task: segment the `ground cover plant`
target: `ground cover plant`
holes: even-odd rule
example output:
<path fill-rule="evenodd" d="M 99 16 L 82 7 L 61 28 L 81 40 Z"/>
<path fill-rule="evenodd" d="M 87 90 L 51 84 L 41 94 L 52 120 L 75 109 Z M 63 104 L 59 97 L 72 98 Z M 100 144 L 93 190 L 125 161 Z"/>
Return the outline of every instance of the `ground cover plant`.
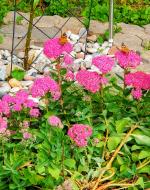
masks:
<path fill-rule="evenodd" d="M 0 154 L 0 190 L 12 189 L 21 190 L 27 189 L 31 190 L 34 189 L 81 190 L 127 189 L 136 190 L 150 188 L 150 127 L 150 75 L 141 71 L 132 71 L 141 63 L 141 58 L 136 52 L 119 50 L 115 53 L 115 59 L 105 55 L 100 55 L 93 58 L 92 63 L 97 71 L 87 70 L 80 70 L 76 73 L 72 72 L 73 57 L 71 53 L 73 49 L 72 44 L 62 38 L 55 38 L 45 42 L 43 52 L 52 61 L 53 67 L 47 75 L 36 79 L 29 90 L 21 90 L 14 95 L 4 95 L 0 101 L 0 141 L 1 145 Z M 111 72 L 116 63 L 124 70 L 124 76 L 115 75 Z"/>
<path fill-rule="evenodd" d="M 150 23 L 150 4 L 149 0 L 115 0 L 114 3 L 114 16 L 115 22 L 121 22 L 130 23 L 138 25 L 145 25 Z M 46 15 L 59 15 L 64 17 L 69 15 L 73 13 L 73 15 L 81 17 L 84 16 L 88 16 L 89 14 L 89 4 L 90 0 L 56 0 L 58 1 L 52 0 L 41 0 L 39 5 L 36 10 L 35 12 L 35 16 L 42 15 L 44 10 Z M 92 3 L 92 19 L 99 20 L 103 22 L 107 22 L 109 18 L 109 1 L 107 0 L 93 0 Z M 1 0 L 0 5 L 0 23 L 2 22 L 3 18 L 7 13 L 8 11 L 13 10 L 13 2 L 9 0 Z M 32 1 L 24 0 L 17 0 L 17 9 L 24 12 L 30 12 L 30 3 L 28 3 Z M 69 14 L 67 10 L 69 10 Z"/>

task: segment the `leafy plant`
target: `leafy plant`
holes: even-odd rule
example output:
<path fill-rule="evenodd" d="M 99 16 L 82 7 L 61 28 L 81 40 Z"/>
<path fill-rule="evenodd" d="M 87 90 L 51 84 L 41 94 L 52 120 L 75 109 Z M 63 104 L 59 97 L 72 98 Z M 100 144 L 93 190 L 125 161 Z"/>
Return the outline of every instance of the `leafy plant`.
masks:
<path fill-rule="evenodd" d="M 21 25 L 21 23 L 23 19 L 23 17 L 21 16 L 17 16 L 16 21 L 17 24 L 20 25 Z"/>
<path fill-rule="evenodd" d="M 11 74 L 12 77 L 18 80 L 23 80 L 23 79 L 25 75 L 25 71 L 23 70 L 16 69 L 12 71 Z"/>

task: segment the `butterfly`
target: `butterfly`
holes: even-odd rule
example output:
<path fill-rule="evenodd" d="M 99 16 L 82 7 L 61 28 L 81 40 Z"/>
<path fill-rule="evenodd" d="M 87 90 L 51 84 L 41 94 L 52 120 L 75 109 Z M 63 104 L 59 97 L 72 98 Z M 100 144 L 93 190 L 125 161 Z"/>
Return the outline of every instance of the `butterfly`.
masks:
<path fill-rule="evenodd" d="M 131 51 L 130 50 L 123 42 L 120 49 L 119 47 L 119 49 L 120 51 L 126 54 L 127 54 Z"/>
<path fill-rule="evenodd" d="M 63 33 L 59 39 L 59 42 L 61 45 L 65 45 L 68 41 L 67 34 L 65 33 Z"/>

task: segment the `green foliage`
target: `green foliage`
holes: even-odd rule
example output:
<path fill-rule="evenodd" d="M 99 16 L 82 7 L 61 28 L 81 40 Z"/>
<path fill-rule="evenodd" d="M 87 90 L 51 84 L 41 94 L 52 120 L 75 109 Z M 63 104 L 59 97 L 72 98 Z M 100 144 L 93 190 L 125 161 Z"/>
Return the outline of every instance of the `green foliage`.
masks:
<path fill-rule="evenodd" d="M 149 111 L 146 107 L 150 104 L 146 101 L 149 100 L 149 93 L 145 93 L 143 99 L 138 102 L 132 99 L 129 92 L 124 95 L 123 88 L 117 84 L 117 78 L 112 78 L 108 86 L 103 88 L 103 99 L 101 94 L 92 94 L 84 90 L 79 86 L 71 82 L 63 82 L 62 86 L 64 103 L 63 106 L 64 112 L 62 112 L 59 102 L 53 102 L 50 96 L 47 97 L 50 102 L 46 107 L 42 107 L 41 117 L 37 119 L 28 118 L 26 110 L 11 117 L 11 129 L 16 129 L 17 133 L 9 137 L 0 138 L 1 147 L 0 152 L 0 189 L 33 189 L 36 187 L 44 189 L 55 189 L 65 181 L 68 177 L 76 190 L 80 190 L 77 182 L 82 182 L 84 185 L 99 176 L 99 171 L 104 168 L 112 157 L 114 153 L 132 127 L 137 125 L 138 126 L 126 140 L 116 156 L 111 169 L 115 171 L 112 178 L 102 183 L 107 184 L 110 182 L 121 183 L 120 181 L 124 180 L 124 183 L 131 184 L 136 189 L 144 189 L 149 185 L 150 165 L 149 161 L 150 157 L 150 130 L 148 127 L 150 123 Z M 70 139 L 67 134 L 68 128 L 75 123 L 84 123 L 93 126 L 93 133 L 91 138 L 89 139 L 87 147 L 79 148 Z M 30 121 L 30 130 L 33 135 L 31 139 L 27 140 L 22 139 L 21 135 L 18 130 L 24 120 Z M 56 115 L 60 117 L 64 125 L 64 129 L 50 126 L 47 121 L 49 115 Z M 105 173 L 106 178 L 110 175 L 109 171 Z M 55 79 L 58 76 L 53 73 Z M 61 76 L 65 76 L 64 71 Z"/>
<path fill-rule="evenodd" d="M 17 16 L 16 21 L 17 24 L 20 25 L 21 25 L 21 23 L 23 19 L 23 17 L 21 16 Z"/>
<path fill-rule="evenodd" d="M 23 70 L 16 69 L 12 71 L 11 76 L 16 79 L 18 80 L 22 80 L 23 79 L 25 75 L 25 71 Z"/>
<path fill-rule="evenodd" d="M 3 21 L 3 19 L 6 15 L 11 9 L 12 1 L 6 0 L 1 0 L 0 3 L 0 25 Z"/>
<path fill-rule="evenodd" d="M 121 22 L 130 23 L 143 26 L 141 25 L 149 24 L 150 22 L 150 4 L 149 0 L 143 0 L 145 1 L 139 0 L 119 1 L 115 0 L 114 13 L 114 19 L 116 23 Z M 45 13 L 48 15 L 59 15 L 64 17 L 69 15 L 74 16 L 83 16 L 88 17 L 89 15 L 89 0 L 44 0 Z M 94 19 L 99 20 L 103 22 L 107 22 L 109 19 L 109 1 L 105 0 L 100 1 L 98 0 L 93 0 L 93 6 L 92 10 L 91 19 Z M 12 2 L 8 0 L 1 0 L 0 3 L 0 23 L 2 22 L 3 18 L 10 9 L 12 9 Z M 18 4 L 17 5 L 17 9 L 25 12 L 29 12 L 30 10 L 30 4 L 28 0 L 20 0 Z M 39 0 L 35 0 L 34 4 L 36 8 L 36 16 L 38 16 L 42 14 L 42 12 L 41 8 L 38 3 L 39 3 Z"/>

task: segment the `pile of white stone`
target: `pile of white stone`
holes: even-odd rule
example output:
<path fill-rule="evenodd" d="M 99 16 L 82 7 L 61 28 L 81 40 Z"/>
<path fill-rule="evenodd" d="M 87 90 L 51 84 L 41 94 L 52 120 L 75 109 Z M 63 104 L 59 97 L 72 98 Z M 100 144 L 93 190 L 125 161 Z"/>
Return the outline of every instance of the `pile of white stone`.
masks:
<path fill-rule="evenodd" d="M 31 46 L 29 54 L 29 60 L 30 58 L 33 62 L 30 67 L 30 68 L 26 73 L 24 78 L 23 81 L 17 81 L 16 79 L 12 79 L 8 81 L 6 81 L 9 75 L 10 75 L 11 61 L 11 55 L 9 51 L 5 50 L 0 50 L 0 97 L 9 92 L 10 93 L 15 93 L 21 89 L 28 89 L 32 85 L 35 78 L 40 77 L 47 74 L 49 71 L 53 66 L 51 63 L 50 59 L 47 58 L 43 53 L 43 48 L 35 46 Z M 92 66 L 92 58 L 98 55 L 104 55 L 108 54 L 109 48 L 110 50 L 108 42 L 105 42 L 100 46 L 97 41 L 97 37 L 94 35 L 89 36 L 86 41 L 85 37 L 80 39 L 81 34 L 77 35 L 73 34 L 69 31 L 67 32 L 68 38 L 69 38 L 71 43 L 74 44 L 73 52 L 71 54 L 74 58 L 74 62 L 72 66 L 74 72 L 76 72 L 80 69 L 86 69 L 95 70 L 95 67 Z M 23 69 L 23 64 L 24 52 L 18 52 L 17 54 L 13 56 L 13 70 L 16 69 Z M 115 68 L 117 72 L 119 68 L 116 66 Z"/>

